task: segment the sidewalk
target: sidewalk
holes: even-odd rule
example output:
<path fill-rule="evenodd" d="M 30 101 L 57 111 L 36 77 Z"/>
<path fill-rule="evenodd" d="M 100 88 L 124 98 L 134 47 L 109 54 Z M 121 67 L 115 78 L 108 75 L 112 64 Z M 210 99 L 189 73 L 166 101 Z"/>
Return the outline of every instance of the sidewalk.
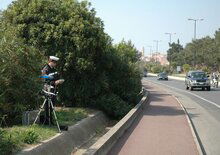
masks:
<path fill-rule="evenodd" d="M 123 155 L 195 155 L 199 154 L 189 125 L 185 114 L 180 105 L 174 97 L 163 90 L 151 84 L 151 86 L 145 86 L 150 93 L 149 104 L 145 108 L 143 114 L 140 115 L 130 128 L 118 142 L 114 145 L 112 149 L 109 153 L 109 155 L 114 155 L 118 154 Z"/>

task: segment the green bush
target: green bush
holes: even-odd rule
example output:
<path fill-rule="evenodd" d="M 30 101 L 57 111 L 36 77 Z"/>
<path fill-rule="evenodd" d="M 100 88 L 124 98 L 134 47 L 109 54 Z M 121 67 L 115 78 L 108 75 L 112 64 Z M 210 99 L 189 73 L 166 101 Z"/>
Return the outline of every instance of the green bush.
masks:
<path fill-rule="evenodd" d="M 16 38 L 15 33 L 16 35 L 16 29 L 12 29 L 4 31 L 4 37 L 0 39 L 0 74 L 1 72 L 0 81 L 0 106 L 0 116 L 4 114 L 8 114 L 7 121 L 10 125 L 12 121 L 15 123 L 21 121 L 21 112 L 27 109 L 31 109 L 35 107 L 37 100 L 37 94 L 40 89 L 41 85 L 39 79 L 39 74 L 41 67 L 43 58 L 35 48 L 30 46 L 24 45 L 21 39 Z"/>
<path fill-rule="evenodd" d="M 136 64 L 124 61 L 123 59 L 124 59 L 117 50 L 107 54 L 105 59 L 103 60 L 107 60 L 103 64 L 104 69 L 106 73 L 108 84 L 107 94 L 110 90 L 113 94 L 117 95 L 126 102 L 126 103 L 135 105 L 138 101 L 138 97 L 137 95 L 141 90 L 141 81 L 140 72 L 138 67 Z"/>
<path fill-rule="evenodd" d="M 97 103 L 96 103 L 101 110 L 102 110 L 111 117 L 116 119 L 120 119 L 121 118 L 128 113 L 131 108 L 133 108 L 133 107 L 129 105 L 117 96 L 118 95 L 112 94 L 107 94 L 105 95 L 104 95 L 98 98 Z"/>
<path fill-rule="evenodd" d="M 11 154 L 18 149 L 18 145 L 17 141 L 14 140 L 10 134 L 8 135 L 6 131 L 0 128 L 0 153 L 4 155 L 5 153 L 5 155 L 7 154 Z"/>
<path fill-rule="evenodd" d="M 158 65 L 152 67 L 152 72 L 155 73 L 159 73 L 163 71 L 163 70 L 162 66 Z"/>
<path fill-rule="evenodd" d="M 168 66 L 163 66 L 162 68 L 162 72 L 170 73 L 171 71 L 170 72 L 170 67 Z"/>
<path fill-rule="evenodd" d="M 55 127 L 48 127 L 35 125 L 33 126 L 14 126 L 10 128 L 2 129 L 0 127 L 0 154 L 6 155 L 10 154 L 14 154 L 20 150 L 27 144 L 33 144 L 38 142 L 39 141 L 45 140 L 52 136 L 54 136 L 57 132 L 57 128 Z"/>
<path fill-rule="evenodd" d="M 104 31 L 104 25 L 101 19 L 96 16 L 96 11 L 92 8 L 90 3 L 86 1 L 81 2 L 69 0 L 65 1 L 55 0 L 39 0 L 35 1 L 23 0 L 17 0 L 10 5 L 0 16 L 0 28 L 6 32 L 0 36 L 10 36 L 0 47 L 0 65 L 0 71 L 4 73 L 0 78 L 0 96 L 1 94 L 0 103 L 4 103 L 3 113 L 10 112 L 10 118 L 14 118 L 21 115 L 21 111 L 34 108 L 37 98 L 37 93 L 41 85 L 37 79 L 40 73 L 42 62 L 45 58 L 41 56 L 57 55 L 60 59 L 58 69 L 62 77 L 66 80 L 63 85 L 59 87 L 59 100 L 70 106 L 82 106 L 86 107 L 90 106 L 103 96 L 108 96 L 108 94 L 114 94 L 115 96 L 105 97 L 112 99 L 116 104 L 115 97 L 119 102 L 114 106 L 122 109 L 111 111 L 106 106 L 106 112 L 115 117 L 120 117 L 129 109 L 137 103 L 139 98 L 137 94 L 141 91 L 141 82 L 140 73 L 136 63 L 139 58 L 138 51 L 130 41 L 123 41 L 116 45 L 112 45 L 112 39 Z M 15 118 L 16 122 L 21 118 Z"/>
<path fill-rule="evenodd" d="M 24 138 L 23 141 L 24 143 L 31 144 L 36 143 L 39 138 L 39 135 L 32 129 L 28 129 L 30 130 L 25 131 L 23 137 Z"/>
<path fill-rule="evenodd" d="M 190 69 L 190 65 L 188 64 L 184 64 L 183 67 L 183 69 L 185 73 L 189 71 Z"/>

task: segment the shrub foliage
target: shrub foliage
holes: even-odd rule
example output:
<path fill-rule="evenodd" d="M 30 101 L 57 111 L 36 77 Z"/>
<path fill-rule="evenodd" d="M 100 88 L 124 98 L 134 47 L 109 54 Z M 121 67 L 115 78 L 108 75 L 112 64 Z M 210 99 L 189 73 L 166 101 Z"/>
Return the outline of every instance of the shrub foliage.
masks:
<path fill-rule="evenodd" d="M 120 118 L 126 114 L 137 102 L 139 98 L 138 94 L 141 88 L 140 74 L 137 67 L 138 53 L 131 41 L 123 41 L 116 45 L 112 45 L 112 39 L 104 31 L 104 25 L 101 19 L 96 17 L 96 13 L 89 2 L 85 1 L 79 2 L 71 0 L 16 0 L 6 10 L 1 13 L 0 18 L 0 35 L 0 70 L 1 74 L 0 81 L 0 100 L 1 108 L 0 115 L 8 112 L 12 112 L 10 118 L 13 119 L 21 114 L 24 109 L 29 109 L 35 107 L 37 98 L 37 93 L 42 85 L 38 79 L 41 67 L 49 55 L 55 55 L 60 57 L 59 66 L 58 70 L 66 81 L 60 88 L 60 93 L 59 100 L 70 106 L 92 106 L 105 111 L 111 116 L 116 118 Z"/>

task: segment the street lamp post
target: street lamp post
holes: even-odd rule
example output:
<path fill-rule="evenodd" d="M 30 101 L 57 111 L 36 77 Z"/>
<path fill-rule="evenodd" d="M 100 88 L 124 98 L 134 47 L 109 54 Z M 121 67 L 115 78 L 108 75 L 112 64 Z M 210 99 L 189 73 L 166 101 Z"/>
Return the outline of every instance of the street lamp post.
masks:
<path fill-rule="evenodd" d="M 156 52 L 158 52 L 158 43 L 161 41 L 157 40 L 154 40 L 155 43 L 156 41 Z"/>
<path fill-rule="evenodd" d="M 167 32 L 164 34 L 169 35 L 169 47 L 171 45 L 172 39 L 172 35 L 175 35 L 177 33 L 169 33 Z M 171 63 L 171 56 L 170 58 L 170 65 Z M 168 53 L 167 54 L 168 56 Z"/>
<path fill-rule="evenodd" d="M 194 40 L 196 40 L 196 30 L 197 22 L 199 21 L 203 21 L 205 19 L 195 19 L 189 18 L 188 20 L 194 21 Z"/>
<path fill-rule="evenodd" d="M 194 21 L 194 40 L 196 40 L 196 31 L 197 23 L 198 21 L 202 21 L 205 19 L 194 19 L 190 18 L 188 20 L 190 21 Z M 193 57 L 193 65 L 195 68 L 195 59 L 196 55 L 195 57 L 196 52 L 194 52 Z"/>
<path fill-rule="evenodd" d="M 169 43 L 171 44 L 172 39 L 172 35 L 175 35 L 177 33 L 167 33 L 169 32 L 165 33 L 165 34 L 169 35 Z"/>
<path fill-rule="evenodd" d="M 150 61 L 152 58 L 152 46 L 146 46 L 150 48 Z"/>
<path fill-rule="evenodd" d="M 158 43 L 162 41 L 160 40 L 154 40 L 155 43 L 156 41 L 156 61 L 157 63 L 157 59 L 158 49 Z"/>

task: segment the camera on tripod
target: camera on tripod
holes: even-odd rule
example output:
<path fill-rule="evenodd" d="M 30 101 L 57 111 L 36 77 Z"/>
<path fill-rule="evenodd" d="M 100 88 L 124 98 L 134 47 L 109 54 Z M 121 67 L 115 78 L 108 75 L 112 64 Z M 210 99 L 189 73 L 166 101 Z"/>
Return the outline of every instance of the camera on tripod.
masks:
<path fill-rule="evenodd" d="M 41 93 L 45 98 L 45 99 L 42 106 L 41 106 L 36 118 L 34 122 L 34 125 L 36 121 L 44 107 L 46 106 L 46 109 L 45 109 L 47 113 L 46 116 L 46 120 L 47 120 L 49 125 L 51 125 L 51 123 L 54 123 L 50 120 L 52 119 L 52 115 L 53 113 L 56 123 L 57 127 L 59 132 L 61 132 L 60 128 L 55 111 L 54 104 L 55 100 L 54 99 L 56 98 L 58 91 L 57 93 L 56 88 L 58 84 L 62 84 L 64 81 L 64 79 L 59 79 L 59 75 L 58 72 L 54 72 L 47 75 L 40 76 L 41 79 L 44 79 L 44 85 Z M 48 113 L 48 117 L 47 115 Z"/>
<path fill-rule="evenodd" d="M 44 79 L 44 85 L 42 91 L 42 95 L 44 95 L 46 97 L 51 97 L 56 96 L 58 92 L 56 92 L 56 87 L 55 82 L 59 83 L 57 84 L 62 84 L 64 81 L 64 79 L 59 79 L 59 75 L 58 72 L 53 72 L 55 73 L 49 73 L 51 74 L 41 76 L 40 78 Z"/>

